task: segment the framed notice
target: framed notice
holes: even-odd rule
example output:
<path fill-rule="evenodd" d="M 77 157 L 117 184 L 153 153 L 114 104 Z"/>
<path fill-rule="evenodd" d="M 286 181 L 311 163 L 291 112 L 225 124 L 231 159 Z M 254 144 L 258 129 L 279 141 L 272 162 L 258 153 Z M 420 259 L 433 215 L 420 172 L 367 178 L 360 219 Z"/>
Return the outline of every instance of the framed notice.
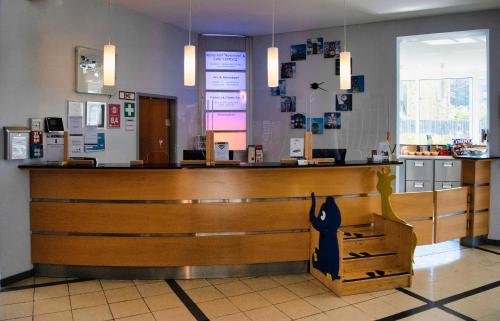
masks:
<path fill-rule="evenodd" d="M 206 90 L 246 90 L 246 72 L 206 72 Z"/>
<path fill-rule="evenodd" d="M 206 70 L 246 70 L 246 52 L 215 51 L 207 51 L 205 55 L 206 66 Z"/>
<path fill-rule="evenodd" d="M 120 112 L 121 108 L 120 104 L 109 104 L 108 107 L 108 128 L 112 129 L 116 129 L 121 127 L 121 114 Z"/>
<path fill-rule="evenodd" d="M 207 102 L 206 103 L 206 110 L 225 111 L 242 111 L 246 110 L 246 106 L 247 100 L 246 91 L 241 91 L 239 92 L 207 92 L 206 95 Z"/>
<path fill-rule="evenodd" d="M 87 103 L 86 110 L 86 126 L 89 127 L 105 128 L 105 118 L 106 110 L 105 112 L 106 107 L 106 103 L 98 102 L 92 102 L 88 101 Z"/>

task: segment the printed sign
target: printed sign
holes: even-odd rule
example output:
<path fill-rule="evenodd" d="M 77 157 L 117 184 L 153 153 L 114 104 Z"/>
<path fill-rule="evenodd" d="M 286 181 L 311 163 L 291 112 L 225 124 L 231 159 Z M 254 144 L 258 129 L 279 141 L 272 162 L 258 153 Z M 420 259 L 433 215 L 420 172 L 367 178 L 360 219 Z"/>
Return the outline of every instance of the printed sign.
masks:
<path fill-rule="evenodd" d="M 121 114 L 120 112 L 121 108 L 120 104 L 109 104 L 108 107 L 109 108 L 108 113 L 108 128 L 120 128 L 121 126 Z"/>
<path fill-rule="evenodd" d="M 125 102 L 124 105 L 124 116 L 126 117 L 135 118 L 135 103 L 129 102 Z"/>
<path fill-rule="evenodd" d="M 85 152 L 90 153 L 88 152 L 93 152 L 104 151 L 105 149 L 105 133 L 99 132 L 101 133 L 97 133 L 97 144 L 91 145 L 85 145 Z"/>
<path fill-rule="evenodd" d="M 119 99 L 124 100 L 135 100 L 135 92 L 119 91 Z"/>
<path fill-rule="evenodd" d="M 206 72 L 206 90 L 246 90 L 246 72 Z"/>
<path fill-rule="evenodd" d="M 247 96 L 246 91 L 241 91 L 239 92 L 207 92 L 206 95 L 207 102 L 206 107 L 207 110 L 226 111 L 231 111 L 246 110 Z"/>
<path fill-rule="evenodd" d="M 216 51 L 206 51 L 206 70 L 246 70 L 246 52 L 238 52 Z"/>

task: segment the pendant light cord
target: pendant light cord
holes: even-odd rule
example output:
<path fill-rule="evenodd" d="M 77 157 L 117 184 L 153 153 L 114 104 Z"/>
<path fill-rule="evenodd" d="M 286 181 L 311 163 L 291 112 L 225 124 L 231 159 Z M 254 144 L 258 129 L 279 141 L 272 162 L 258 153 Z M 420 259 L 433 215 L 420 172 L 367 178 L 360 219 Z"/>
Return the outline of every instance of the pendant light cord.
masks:
<path fill-rule="evenodd" d="M 344 0 L 344 18 L 343 16 L 344 24 L 344 37 L 345 49 L 344 51 L 348 52 L 347 47 L 347 40 L 346 23 L 346 12 L 347 8 L 346 4 L 346 0 Z"/>
<path fill-rule="evenodd" d="M 192 0 L 189 0 L 189 45 L 191 45 L 191 38 L 192 22 Z"/>
<path fill-rule="evenodd" d="M 112 27 L 111 18 L 111 0 L 108 0 L 108 45 L 112 44 L 111 43 L 111 31 Z"/>
<path fill-rule="evenodd" d="M 276 6 L 276 0 L 273 0 L 272 2 L 273 6 L 272 11 L 272 47 L 276 46 L 275 45 L 275 24 Z"/>

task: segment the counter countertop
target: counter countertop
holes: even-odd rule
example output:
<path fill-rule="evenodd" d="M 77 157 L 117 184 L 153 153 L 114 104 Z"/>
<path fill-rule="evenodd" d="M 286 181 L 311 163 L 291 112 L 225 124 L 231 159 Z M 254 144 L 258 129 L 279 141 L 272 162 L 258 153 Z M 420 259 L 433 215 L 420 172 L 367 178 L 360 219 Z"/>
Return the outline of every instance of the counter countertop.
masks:
<path fill-rule="evenodd" d="M 214 168 L 241 169 L 276 168 L 303 168 L 326 167 L 347 167 L 366 166 L 399 165 L 403 162 L 390 162 L 376 163 L 364 161 L 347 161 L 321 165 L 299 166 L 295 164 L 282 164 L 278 162 L 258 163 L 241 163 L 237 165 L 217 165 L 214 167 L 208 167 L 201 165 L 182 165 L 178 163 L 158 164 L 147 164 L 140 166 L 132 166 L 127 163 L 100 163 L 97 167 L 83 166 L 62 166 L 56 163 L 49 163 L 45 162 L 39 163 L 32 163 L 22 164 L 18 166 L 21 169 L 101 169 L 179 169 L 196 169 L 205 168 L 210 169 Z"/>

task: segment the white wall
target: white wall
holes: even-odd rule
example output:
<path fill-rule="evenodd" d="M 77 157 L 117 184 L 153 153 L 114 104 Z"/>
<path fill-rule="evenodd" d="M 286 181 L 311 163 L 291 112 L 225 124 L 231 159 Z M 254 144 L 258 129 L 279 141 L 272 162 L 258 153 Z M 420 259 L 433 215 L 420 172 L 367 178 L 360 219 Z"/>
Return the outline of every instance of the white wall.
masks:
<path fill-rule="evenodd" d="M 492 155 L 500 155 L 500 55 L 500 10 L 492 11 L 404 20 L 348 26 L 348 49 L 353 53 L 353 75 L 365 75 L 365 93 L 353 95 L 353 113 L 343 112 L 342 117 L 342 130 L 326 130 L 324 135 L 313 135 L 315 148 L 349 148 L 347 159 L 365 158 L 371 149 L 376 148 L 376 143 L 383 139 L 388 128 L 388 107 L 390 111 L 390 128 L 395 134 L 397 109 L 397 37 L 420 34 L 482 29 L 490 29 L 490 67 L 489 65 L 491 110 L 490 121 L 490 146 Z M 302 137 L 304 130 L 290 129 L 290 113 L 280 113 L 279 98 L 270 96 L 266 76 L 266 48 L 270 46 L 271 40 L 269 36 L 262 36 L 253 38 L 253 82 L 254 88 L 253 99 L 253 144 L 264 144 L 265 161 L 276 161 L 289 155 L 289 137 Z M 310 92 L 309 83 L 326 81 L 324 88 L 330 90 L 328 94 L 319 92 L 313 105 L 312 117 L 322 117 L 324 112 L 333 110 L 333 98 L 339 87 L 339 77 L 334 75 L 334 60 L 315 55 L 307 57 L 306 61 L 297 61 L 297 79 L 287 79 L 287 95 L 297 95 L 297 111 L 304 113 Z M 305 43 L 309 37 L 323 37 L 325 41 L 343 40 L 343 28 L 326 29 L 280 34 L 275 38 L 280 51 L 280 62 L 290 62 L 290 45 Z M 490 227 L 490 238 L 500 239 L 500 199 L 492 196 Z M 500 195 L 500 160 L 493 163 L 492 182 L 492 195 Z"/>
<path fill-rule="evenodd" d="M 88 100 L 109 102 L 108 97 L 78 94 L 74 92 L 75 46 L 83 46 L 100 49 L 107 40 L 108 21 L 107 14 L 107 2 L 103 0 L 40 0 L 36 1 L 18 0 L 0 0 L 0 126 L 27 126 L 29 117 L 61 116 L 66 120 L 66 100 L 84 101 Z M 187 32 L 124 8 L 112 7 L 112 41 L 117 47 L 117 88 L 145 93 L 177 96 L 177 156 L 182 155 L 182 149 L 192 148 L 192 137 L 199 129 L 194 121 L 197 110 L 197 89 L 183 87 L 183 46 L 187 41 Z M 0 277 L 4 278 L 30 269 L 29 207 L 29 187 L 28 172 L 17 169 L 18 162 L 0 160 Z M 121 129 L 107 129 L 106 134 L 106 152 L 91 154 L 103 162 L 126 162 L 137 157 L 136 132 L 125 132 L 123 123 Z M 119 102 L 115 95 L 110 102 Z M 3 151 L 3 135 L 1 147 Z"/>

